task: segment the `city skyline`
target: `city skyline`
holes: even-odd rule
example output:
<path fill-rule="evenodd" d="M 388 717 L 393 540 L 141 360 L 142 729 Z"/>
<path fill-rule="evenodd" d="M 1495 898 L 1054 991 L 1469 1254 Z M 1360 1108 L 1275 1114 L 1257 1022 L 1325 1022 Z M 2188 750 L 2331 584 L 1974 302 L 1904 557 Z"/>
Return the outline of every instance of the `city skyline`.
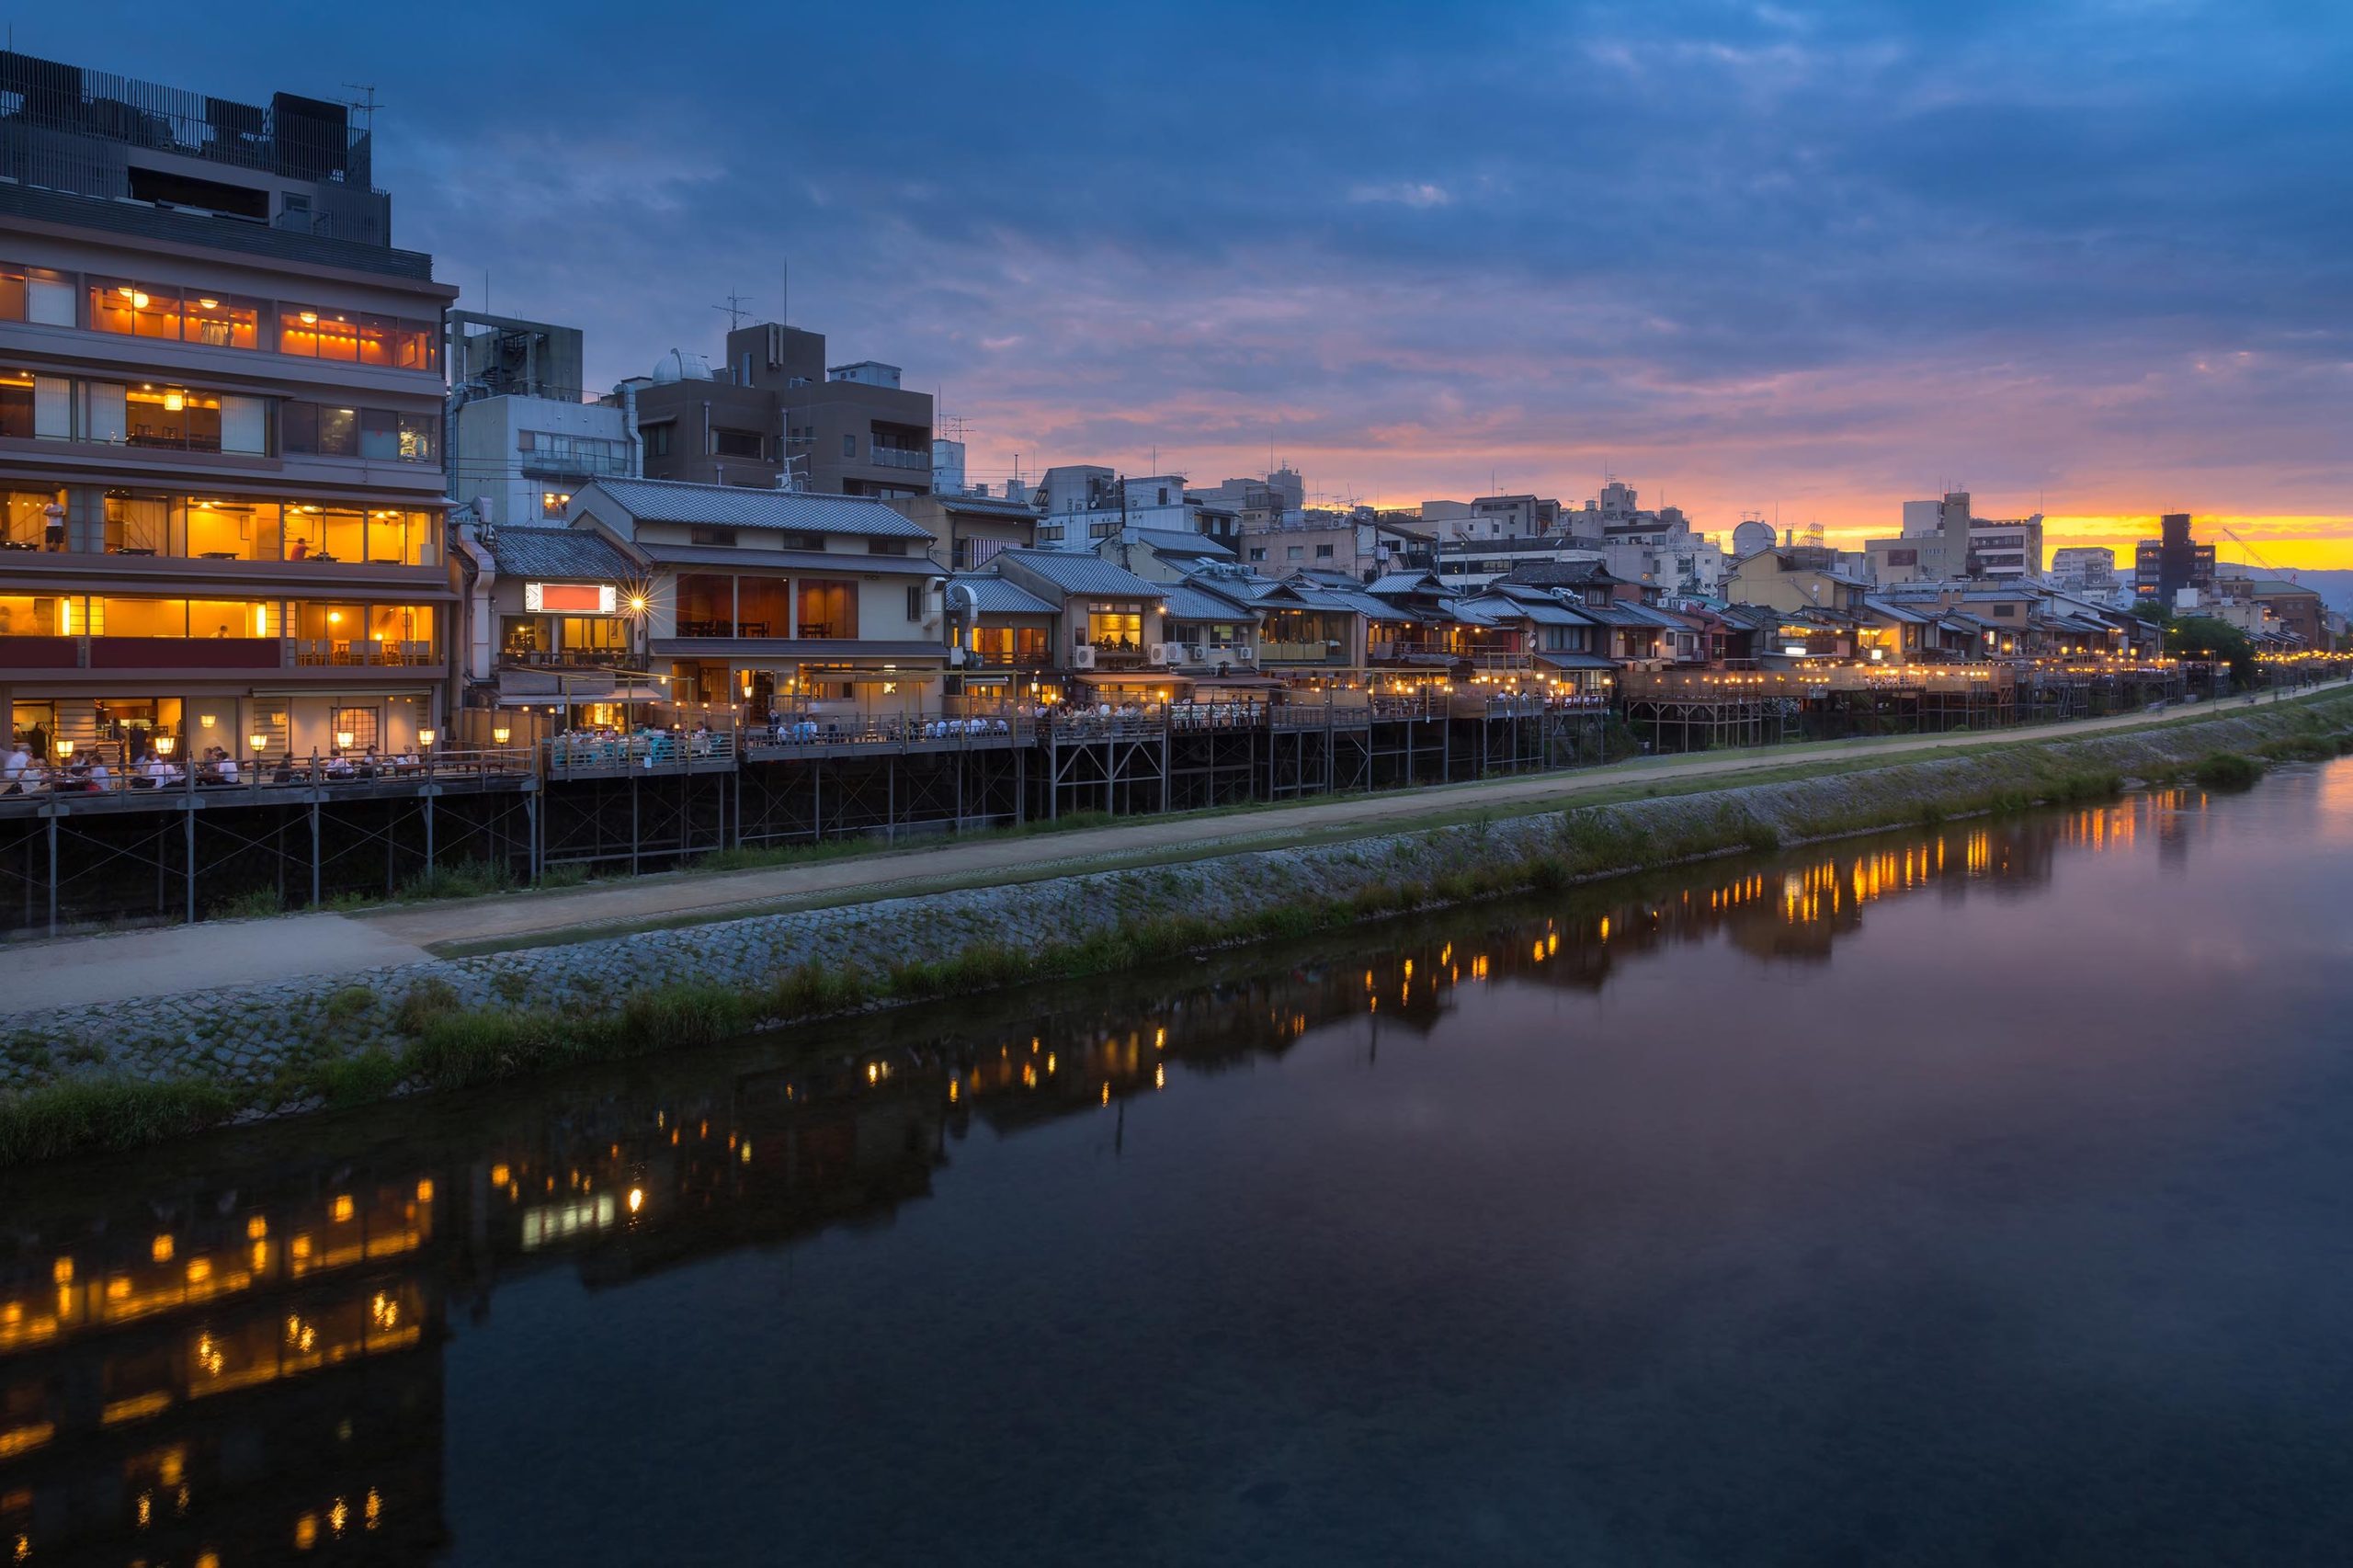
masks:
<path fill-rule="evenodd" d="M 2347 487 L 2346 204 L 2309 194 L 2353 149 L 2337 98 L 2353 25 L 2271 20 L 2211 6 L 1984 8 L 1684 6 L 1423 11 L 1034 10 L 992 22 L 921 7 L 834 38 L 723 4 L 666 34 L 617 7 L 585 5 L 561 31 L 528 7 L 435 6 L 325 20 L 266 5 L 233 45 L 192 40 L 138 5 L 15 18 L 17 49 L 221 95 L 378 97 L 378 183 L 395 192 L 395 243 L 432 252 L 460 304 L 584 325 L 593 387 L 645 369 L 670 347 L 716 356 L 728 294 L 828 335 L 836 358 L 887 358 L 969 424 L 974 478 L 1082 460 L 1180 471 L 1204 483 L 1287 460 L 1322 494 L 1399 505 L 1499 488 L 1583 500 L 1609 471 L 1722 534 L 1747 509 L 1847 541 L 1893 530 L 1897 501 L 1965 485 L 1985 516 L 2048 512 L 2048 544 L 2131 547 L 2166 509 L 2227 523 L 2280 567 L 2353 567 Z"/>

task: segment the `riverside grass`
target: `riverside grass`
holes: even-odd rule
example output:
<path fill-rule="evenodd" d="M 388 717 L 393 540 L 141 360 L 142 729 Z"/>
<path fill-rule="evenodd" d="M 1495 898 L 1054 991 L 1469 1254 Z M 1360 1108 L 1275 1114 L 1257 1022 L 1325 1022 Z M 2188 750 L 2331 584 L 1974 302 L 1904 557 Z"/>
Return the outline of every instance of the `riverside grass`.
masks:
<path fill-rule="evenodd" d="M 2070 755 L 2099 744 L 2054 735 L 2050 744 L 2012 746 L 1976 766 L 1977 781 L 1946 780 L 1923 790 L 1919 762 L 1838 771 L 1793 785 L 1807 796 L 1776 825 L 1745 807 L 1738 788 L 1682 797 L 1693 808 L 1669 825 L 1630 819 L 1626 801 L 1561 812 L 1533 847 L 1492 855 L 1427 879 L 1371 877 L 1345 896 L 1278 901 L 1236 920 L 1143 914 L 1067 942 L 1024 949 L 980 939 L 945 959 L 882 966 L 795 964 L 745 988 L 693 980 L 646 987 L 593 1007 L 469 1007 L 445 980 L 418 979 L 392 1008 L 400 1043 L 340 1056 L 315 1050 L 290 1056 L 267 1092 L 243 1094 L 201 1081 L 79 1075 L 0 1095 L 0 1165 L 158 1142 L 232 1120 L 362 1106 L 403 1093 L 464 1088 L 615 1059 L 699 1048 L 744 1035 L 868 1009 L 1124 971 L 1221 948 L 1313 934 L 1392 916 L 1704 859 L 1955 818 L 2113 798 L 2129 781 L 2114 762 Z M 2278 710 L 2256 757 L 2231 751 L 2132 761 L 2141 779 L 2231 788 L 2257 778 L 2269 759 L 2333 756 L 2353 747 L 2353 698 L 2304 710 Z M 327 1002 L 356 1009 L 363 988 L 347 986 Z M 1872 777 L 1906 771 L 1904 783 L 1870 792 Z M 1483 840 L 1487 823 L 1456 829 Z"/>

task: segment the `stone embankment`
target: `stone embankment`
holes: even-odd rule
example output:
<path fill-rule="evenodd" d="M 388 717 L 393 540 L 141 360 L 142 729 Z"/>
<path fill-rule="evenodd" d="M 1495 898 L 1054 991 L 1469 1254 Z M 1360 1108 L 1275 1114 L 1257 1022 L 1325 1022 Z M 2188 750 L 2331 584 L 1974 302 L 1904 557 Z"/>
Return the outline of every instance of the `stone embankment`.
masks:
<path fill-rule="evenodd" d="M 1761 849 L 1949 816 L 2109 794 L 2134 780 L 2177 777 L 2219 753 L 2317 751 L 2353 732 L 2353 698 L 2338 698 L 2159 729 L 2027 745 L 1749 787 L 1607 804 L 1354 840 L 707 924 L 239 990 L 188 993 L 142 1005 L 58 1009 L 0 1018 L 0 1160 L 156 1135 L 138 1108 L 142 1100 L 170 1100 L 162 1132 L 228 1119 L 288 1113 L 599 1056 L 657 1049 L 814 1015 L 1098 968 L 1518 890 L 1547 887 L 1715 854 Z M 53 1133 L 39 1127 L 52 1105 L 79 1106 Z"/>

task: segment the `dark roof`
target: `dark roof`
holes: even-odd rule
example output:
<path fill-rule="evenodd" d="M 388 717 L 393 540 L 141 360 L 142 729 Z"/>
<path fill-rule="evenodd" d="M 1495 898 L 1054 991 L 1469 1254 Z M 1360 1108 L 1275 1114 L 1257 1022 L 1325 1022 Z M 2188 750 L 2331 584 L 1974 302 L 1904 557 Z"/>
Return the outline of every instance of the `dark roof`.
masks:
<path fill-rule="evenodd" d="M 488 546 L 499 574 L 541 580 L 615 582 L 641 574 L 637 565 L 600 534 L 583 528 L 508 525 L 496 530 Z"/>
<path fill-rule="evenodd" d="M 1874 596 L 1865 597 L 1865 607 L 1870 611 L 1896 621 L 1918 624 L 1929 624 L 1933 618 L 1904 608 L 1882 598 Z"/>
<path fill-rule="evenodd" d="M 1563 562 L 1523 562 L 1514 566 L 1503 580 L 1510 583 L 1536 586 L 1573 585 L 1611 585 L 1626 581 L 1610 574 L 1604 563 L 1597 561 Z"/>
<path fill-rule="evenodd" d="M 974 607 L 983 615 L 1052 615 L 1060 613 L 1061 607 L 1045 601 L 1017 583 L 1009 583 L 993 572 L 963 572 L 949 579 L 951 586 L 972 589 Z"/>
<path fill-rule="evenodd" d="M 722 638 L 652 638 L 649 652 L 665 655 L 737 655 L 743 657 L 775 657 L 825 658 L 857 657 L 917 661 L 945 660 L 947 650 L 941 644 L 918 641 L 885 641 L 853 639 Z"/>
<path fill-rule="evenodd" d="M 1033 574 L 1068 594 L 1090 594 L 1156 598 L 1165 597 L 1165 588 L 1086 551 L 1013 549 L 1002 551 L 991 559 L 1001 568 L 1008 564 Z"/>
<path fill-rule="evenodd" d="M 940 566 L 925 555 L 874 555 L 745 547 L 676 545 L 654 541 L 635 540 L 631 548 L 648 560 L 660 564 L 732 566 L 745 570 L 788 568 L 797 570 L 837 572 L 846 574 L 937 575 Z"/>
<path fill-rule="evenodd" d="M 1167 619 L 1186 622 L 1257 620 L 1263 613 L 1246 602 L 1238 600 L 1206 584 L 1188 580 L 1167 588 L 1164 613 Z"/>
<path fill-rule="evenodd" d="M 1125 531 L 1128 537 L 1146 546 L 1157 554 L 1201 556 L 1229 561 L 1237 559 L 1233 550 L 1211 537 L 1202 534 L 1165 530 L 1131 528 Z"/>
<path fill-rule="evenodd" d="M 751 487 L 652 480 L 601 478 L 575 492 L 574 506 L 580 508 L 592 495 L 602 494 L 636 522 L 678 523 L 931 540 L 932 534 L 881 500 Z"/>

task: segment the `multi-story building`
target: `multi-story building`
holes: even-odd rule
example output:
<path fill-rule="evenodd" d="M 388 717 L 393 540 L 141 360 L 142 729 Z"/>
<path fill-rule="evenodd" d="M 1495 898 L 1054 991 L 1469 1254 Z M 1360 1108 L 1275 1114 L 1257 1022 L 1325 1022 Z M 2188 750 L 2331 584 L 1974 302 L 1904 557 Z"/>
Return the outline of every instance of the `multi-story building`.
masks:
<path fill-rule="evenodd" d="M 2165 514 L 2161 518 L 2161 538 L 2137 541 L 2133 588 L 2136 598 L 2171 609 L 2182 590 L 2191 590 L 2201 599 L 2212 597 L 2215 585 L 2214 546 L 2198 543 L 2191 535 L 2191 518 L 2189 514 Z"/>
<path fill-rule="evenodd" d="M 611 399 L 589 401 L 581 384 L 584 372 L 583 334 L 574 328 L 469 312 L 449 313 L 449 494 L 493 526 L 562 521 L 575 488 L 592 478 L 636 476 L 641 467 L 640 446 L 633 422 L 636 383 L 625 383 Z"/>
<path fill-rule="evenodd" d="M 1100 465 L 1061 465 L 1049 469 L 1035 495 L 1041 511 L 1037 538 L 1040 548 L 1092 551 L 1100 541 L 1128 529 L 1206 535 L 1231 548 L 1239 533 L 1240 514 L 1188 491 L 1182 474 L 1123 477 Z"/>
<path fill-rule="evenodd" d="M 665 681 L 679 711 L 740 706 L 755 716 L 775 710 L 876 713 L 937 712 L 947 653 L 940 594 L 948 573 L 931 555 L 936 541 L 923 528 L 879 500 L 648 480 L 599 479 L 576 493 L 566 521 L 610 539 L 642 574 L 637 583 L 620 585 L 643 620 L 642 644 L 655 678 Z"/>
<path fill-rule="evenodd" d="M 872 360 L 828 367 L 824 335 L 763 322 L 727 334 L 725 364 L 716 375 L 701 357 L 672 350 L 636 392 L 636 412 L 643 449 L 643 473 L 650 478 L 889 498 L 925 494 L 933 484 L 933 402 L 929 394 L 905 390 L 900 368 Z"/>
<path fill-rule="evenodd" d="M 2103 600 L 2115 593 L 2120 585 L 2115 551 L 2105 546 L 2061 547 L 2052 553 L 2049 574 L 2053 587 Z"/>
<path fill-rule="evenodd" d="M 17 736 L 55 756 L 69 748 L 311 755 L 368 744 L 409 750 L 439 727 L 449 683 L 453 593 L 443 551 L 441 314 L 457 290 L 434 281 L 428 256 L 391 247 L 388 197 L 370 187 L 371 141 L 340 106 L 284 95 L 250 106 L 8 53 L 0 63 L 0 702 Z"/>

